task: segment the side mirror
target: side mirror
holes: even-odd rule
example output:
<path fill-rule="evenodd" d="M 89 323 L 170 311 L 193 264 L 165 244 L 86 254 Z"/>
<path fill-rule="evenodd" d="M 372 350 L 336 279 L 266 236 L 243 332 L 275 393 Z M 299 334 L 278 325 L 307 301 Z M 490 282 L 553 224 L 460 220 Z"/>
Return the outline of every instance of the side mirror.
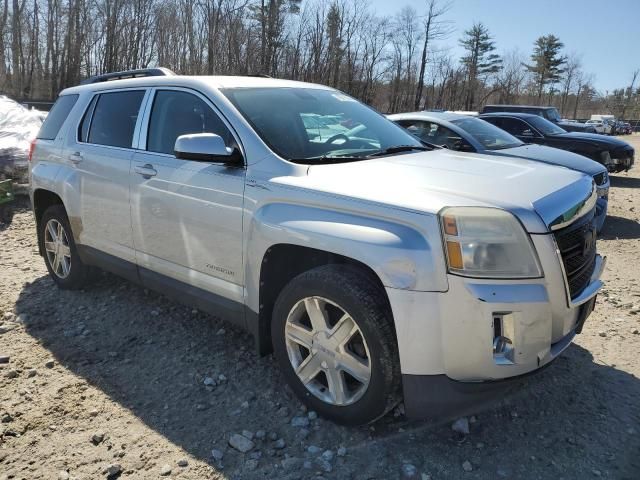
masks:
<path fill-rule="evenodd" d="M 186 160 L 207 162 L 224 163 L 229 165 L 238 166 L 242 165 L 242 157 L 237 148 L 230 148 L 226 146 L 224 140 L 218 135 L 211 133 L 198 133 L 194 134 L 181 135 L 176 139 L 174 147 L 174 153 L 176 158 Z"/>

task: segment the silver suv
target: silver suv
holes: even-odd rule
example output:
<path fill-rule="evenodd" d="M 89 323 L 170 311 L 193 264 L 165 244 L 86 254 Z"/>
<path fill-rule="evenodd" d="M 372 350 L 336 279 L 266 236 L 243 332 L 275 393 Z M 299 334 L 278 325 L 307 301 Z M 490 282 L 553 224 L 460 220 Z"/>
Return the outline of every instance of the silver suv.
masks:
<path fill-rule="evenodd" d="M 381 115 L 346 94 L 321 85 L 254 77 L 184 77 L 162 69 L 104 75 L 62 92 L 32 148 L 30 187 L 40 249 L 52 278 L 60 288 L 84 288 L 91 269 L 98 266 L 228 320 L 253 333 L 259 353 L 273 352 L 289 385 L 308 407 L 339 423 L 360 424 L 376 420 L 404 398 L 406 414 L 413 417 L 435 416 L 475 405 L 483 397 L 501 392 L 508 381 L 546 366 L 568 346 L 593 308 L 604 261 L 596 252 L 594 218 L 596 195 L 592 178 L 577 172 L 532 162 L 451 151 L 426 145 Z"/>

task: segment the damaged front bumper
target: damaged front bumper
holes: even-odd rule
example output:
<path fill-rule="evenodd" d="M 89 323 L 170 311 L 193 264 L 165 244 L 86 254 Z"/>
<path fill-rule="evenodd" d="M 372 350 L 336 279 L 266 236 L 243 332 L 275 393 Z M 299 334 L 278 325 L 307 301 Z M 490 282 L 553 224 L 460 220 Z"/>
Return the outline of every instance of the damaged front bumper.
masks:
<path fill-rule="evenodd" d="M 595 267 L 589 282 L 580 294 L 573 298 L 568 298 L 563 271 L 552 253 L 555 246 L 551 235 L 533 235 L 533 240 L 540 255 L 546 277 L 527 281 L 491 281 L 449 276 L 449 292 L 436 294 L 423 292 L 413 299 L 410 307 L 398 307 L 398 300 L 405 302 L 409 299 L 395 290 L 389 294 L 395 317 L 397 311 L 424 317 L 429 331 L 416 327 L 407 332 L 401 327 L 397 333 L 400 350 L 406 416 L 413 418 L 429 418 L 460 414 L 477 409 L 483 402 L 491 400 L 527 375 L 535 373 L 558 357 L 571 343 L 575 335 L 581 331 L 584 323 L 593 310 L 597 293 L 602 286 L 601 276 L 607 259 L 597 254 Z M 414 322 L 420 322 L 420 318 L 414 318 Z M 435 308 L 432 302 L 438 300 Z"/>

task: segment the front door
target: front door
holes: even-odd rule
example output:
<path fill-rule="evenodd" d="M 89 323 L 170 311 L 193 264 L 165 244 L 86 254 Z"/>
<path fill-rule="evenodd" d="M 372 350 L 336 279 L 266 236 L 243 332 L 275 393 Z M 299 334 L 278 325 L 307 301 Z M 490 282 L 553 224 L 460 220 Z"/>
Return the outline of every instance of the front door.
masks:
<path fill-rule="evenodd" d="M 139 143 L 139 150 L 134 154 L 131 177 L 131 212 L 137 261 L 143 281 L 151 286 L 174 279 L 176 288 L 193 287 L 188 293 L 196 296 L 207 293 L 242 304 L 243 299 L 242 219 L 245 169 L 217 163 L 176 159 L 173 152 L 176 138 L 180 135 L 205 132 L 220 135 L 228 146 L 237 146 L 237 141 L 209 101 L 199 93 L 185 89 L 169 88 L 153 89 L 148 101 Z M 189 300 L 198 304 L 196 297 Z"/>

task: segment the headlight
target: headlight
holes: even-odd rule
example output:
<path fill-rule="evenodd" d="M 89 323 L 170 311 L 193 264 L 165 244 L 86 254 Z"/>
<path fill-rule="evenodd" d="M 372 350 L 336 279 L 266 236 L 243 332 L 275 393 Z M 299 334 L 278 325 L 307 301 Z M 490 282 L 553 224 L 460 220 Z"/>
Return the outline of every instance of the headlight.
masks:
<path fill-rule="evenodd" d="M 528 235 L 519 222 L 511 213 L 495 208 L 473 207 L 452 207 L 441 210 L 440 217 L 449 271 L 455 274 L 471 277 L 484 278 L 534 278 L 543 276 L 534 248 Z"/>

